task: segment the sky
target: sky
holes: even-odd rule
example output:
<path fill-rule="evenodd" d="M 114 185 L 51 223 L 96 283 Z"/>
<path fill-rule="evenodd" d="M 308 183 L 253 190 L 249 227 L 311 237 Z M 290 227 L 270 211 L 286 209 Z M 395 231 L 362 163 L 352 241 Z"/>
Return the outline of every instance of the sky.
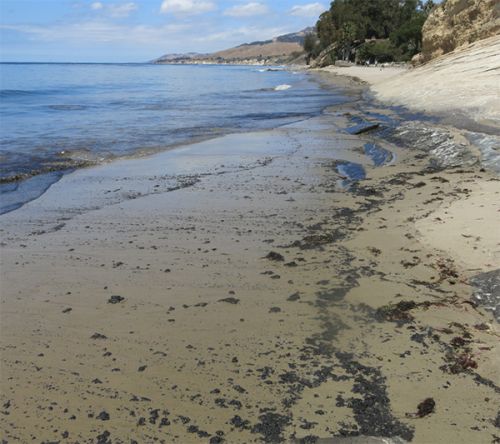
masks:
<path fill-rule="evenodd" d="M 167 53 L 210 52 L 228 48 L 242 43 L 268 39 L 285 33 L 298 31 L 315 23 L 320 13 L 328 9 L 329 1 L 302 0 L 133 0 L 0 0 L 0 61 L 80 62 L 146 62 Z"/>

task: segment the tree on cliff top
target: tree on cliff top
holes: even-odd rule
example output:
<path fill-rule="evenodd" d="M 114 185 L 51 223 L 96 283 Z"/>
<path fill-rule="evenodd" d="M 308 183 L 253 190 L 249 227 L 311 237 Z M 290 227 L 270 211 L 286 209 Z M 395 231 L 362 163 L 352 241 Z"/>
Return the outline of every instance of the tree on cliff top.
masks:
<path fill-rule="evenodd" d="M 420 50 L 422 37 L 421 30 L 427 16 L 434 5 L 433 0 L 427 0 L 424 4 L 423 0 L 334 0 L 329 10 L 321 14 L 316 24 L 318 39 L 315 47 L 309 46 L 306 50 L 312 57 L 331 45 L 335 43 L 336 52 L 333 56 L 346 60 L 353 60 L 355 56 L 352 48 L 357 48 L 371 40 L 391 39 L 388 43 L 378 45 L 377 50 L 384 48 L 389 52 L 382 55 L 385 60 L 408 60 Z M 369 50 L 363 53 L 368 54 Z"/>

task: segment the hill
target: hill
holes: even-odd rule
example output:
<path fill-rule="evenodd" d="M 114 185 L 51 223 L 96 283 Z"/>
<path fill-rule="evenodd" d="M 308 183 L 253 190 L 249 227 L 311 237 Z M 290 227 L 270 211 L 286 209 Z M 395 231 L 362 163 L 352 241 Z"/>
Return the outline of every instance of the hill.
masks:
<path fill-rule="evenodd" d="M 167 54 L 153 61 L 152 63 L 161 64 L 280 64 L 293 62 L 303 62 L 301 56 L 303 53 L 303 44 L 305 37 L 308 33 L 314 32 L 314 28 L 307 28 L 299 32 L 282 35 L 269 40 L 251 42 L 242 44 L 238 46 L 208 54 Z"/>

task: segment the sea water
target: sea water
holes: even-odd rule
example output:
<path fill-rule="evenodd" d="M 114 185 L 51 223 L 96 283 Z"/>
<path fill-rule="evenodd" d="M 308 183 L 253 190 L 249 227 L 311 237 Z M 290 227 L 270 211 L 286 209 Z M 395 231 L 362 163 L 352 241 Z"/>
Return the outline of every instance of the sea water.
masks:
<path fill-rule="evenodd" d="M 25 201 L 35 198 L 63 174 L 77 167 L 110 160 L 116 157 L 140 155 L 166 149 L 201 138 L 207 138 L 233 132 L 272 128 L 317 114 L 327 106 L 342 101 L 341 94 L 321 86 L 306 73 L 247 66 L 121 64 L 69 64 L 3 63 L 0 67 L 0 213 L 14 209 Z M 13 193 L 23 194 L 22 198 L 12 198 Z"/>

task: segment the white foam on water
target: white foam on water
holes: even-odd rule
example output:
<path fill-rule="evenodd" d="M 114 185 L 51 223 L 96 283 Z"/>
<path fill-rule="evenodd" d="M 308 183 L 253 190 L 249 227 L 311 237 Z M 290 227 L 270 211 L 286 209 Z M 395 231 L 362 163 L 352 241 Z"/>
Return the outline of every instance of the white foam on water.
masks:
<path fill-rule="evenodd" d="M 291 88 L 291 85 L 286 84 L 282 84 L 277 86 L 273 89 L 276 91 L 283 91 Z"/>

